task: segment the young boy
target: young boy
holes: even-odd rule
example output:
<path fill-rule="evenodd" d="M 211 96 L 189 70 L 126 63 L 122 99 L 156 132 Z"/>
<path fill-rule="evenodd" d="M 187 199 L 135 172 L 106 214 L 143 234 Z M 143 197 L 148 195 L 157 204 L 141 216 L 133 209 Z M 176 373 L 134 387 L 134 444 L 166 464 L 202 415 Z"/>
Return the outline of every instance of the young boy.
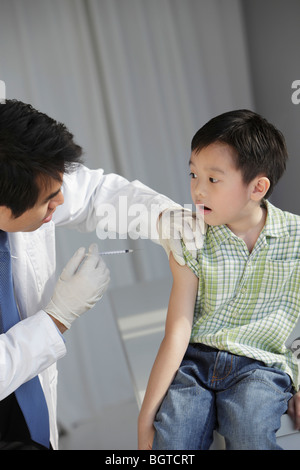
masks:
<path fill-rule="evenodd" d="M 215 428 L 224 436 L 227 449 L 277 449 L 276 432 L 280 426 L 281 415 L 285 413 L 298 382 L 298 366 L 292 354 L 285 346 L 285 342 L 297 322 L 300 309 L 299 283 L 300 217 L 280 210 L 267 201 L 275 185 L 285 170 L 287 155 L 284 139 L 278 130 L 259 115 L 247 110 L 239 110 L 220 115 L 210 121 L 197 132 L 192 141 L 190 163 L 191 193 L 194 204 L 202 209 L 207 229 L 203 248 L 198 253 L 197 261 L 193 260 L 184 246 L 187 265 L 181 267 L 170 257 L 173 284 L 169 304 L 164 338 L 152 370 L 139 418 L 139 449 L 209 449 Z"/>

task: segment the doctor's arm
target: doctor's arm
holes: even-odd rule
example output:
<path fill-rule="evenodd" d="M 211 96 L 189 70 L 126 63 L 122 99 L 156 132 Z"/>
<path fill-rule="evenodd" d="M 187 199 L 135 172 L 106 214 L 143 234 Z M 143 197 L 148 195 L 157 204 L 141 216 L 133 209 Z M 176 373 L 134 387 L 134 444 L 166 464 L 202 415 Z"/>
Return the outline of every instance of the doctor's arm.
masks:
<path fill-rule="evenodd" d="M 56 225 L 64 225 L 82 232 L 90 232 L 95 230 L 100 239 L 106 239 L 109 233 L 127 234 L 134 239 L 140 237 L 150 239 L 163 247 L 168 255 L 172 252 L 177 262 L 182 265 L 184 264 L 180 239 L 183 239 L 190 252 L 196 254 L 196 250 L 202 247 L 203 242 L 204 224 L 203 219 L 194 217 L 191 210 L 185 209 L 164 195 L 160 194 L 137 180 L 131 182 L 117 174 L 104 174 L 103 169 L 91 170 L 81 165 L 76 172 L 64 176 L 63 191 L 65 203 L 56 209 L 53 219 Z"/>
<path fill-rule="evenodd" d="M 11 328 L 4 334 L 0 335 L 0 400 L 2 400 L 24 383 L 50 366 L 65 355 L 66 349 L 65 344 L 58 330 L 62 333 L 80 316 L 95 305 L 105 292 L 110 280 L 110 274 L 103 260 L 99 258 L 97 245 L 91 245 L 87 256 L 84 248 L 80 248 L 68 262 L 57 283 L 51 300 L 45 309 L 21 321 Z"/>
<path fill-rule="evenodd" d="M 152 369 L 138 420 L 138 445 L 140 450 L 148 450 L 152 448 L 154 433 L 154 428 L 153 424 L 157 412 L 170 385 L 181 363 L 189 343 L 193 319 L 194 308 L 198 284 L 198 279 L 187 266 L 181 266 L 176 263 L 172 255 L 170 257 L 170 266 L 173 277 L 173 283 L 169 303 L 165 329 L 165 334 Z"/>
<path fill-rule="evenodd" d="M 2 400 L 12 393 L 22 384 L 38 374 L 64 356 L 66 352 L 65 344 L 52 320 L 44 311 L 40 311 L 16 324 L 4 334 L 0 335 L 0 400 Z"/>

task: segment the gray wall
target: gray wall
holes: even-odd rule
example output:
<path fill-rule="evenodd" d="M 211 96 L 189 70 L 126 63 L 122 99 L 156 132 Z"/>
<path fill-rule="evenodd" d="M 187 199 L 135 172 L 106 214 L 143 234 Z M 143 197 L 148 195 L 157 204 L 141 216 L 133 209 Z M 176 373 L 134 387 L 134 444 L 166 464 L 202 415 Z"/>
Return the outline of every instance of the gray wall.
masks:
<path fill-rule="evenodd" d="M 300 34 L 300 0 L 242 0 L 249 53 L 255 109 L 279 128 L 285 136 L 290 156 L 287 171 L 278 184 L 271 199 L 274 204 L 285 210 L 300 214 L 299 202 L 300 190 L 299 178 L 300 174 L 300 144 L 299 140 L 300 126 L 300 104 L 296 105 L 291 101 L 292 92 L 291 85 L 294 80 L 300 80 L 300 63 L 299 56 Z"/>

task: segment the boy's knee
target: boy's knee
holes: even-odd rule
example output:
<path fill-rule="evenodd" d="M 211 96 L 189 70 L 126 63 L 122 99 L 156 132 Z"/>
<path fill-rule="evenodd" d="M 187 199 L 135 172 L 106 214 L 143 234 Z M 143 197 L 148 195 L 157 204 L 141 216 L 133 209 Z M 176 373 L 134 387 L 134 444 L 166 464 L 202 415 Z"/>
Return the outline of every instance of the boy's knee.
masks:
<path fill-rule="evenodd" d="M 267 423 L 260 420 L 257 423 L 256 420 L 251 420 L 240 424 L 239 426 L 228 431 L 227 435 L 225 438 L 227 450 L 271 450 L 280 449 L 276 442 L 276 431 L 273 431 Z"/>

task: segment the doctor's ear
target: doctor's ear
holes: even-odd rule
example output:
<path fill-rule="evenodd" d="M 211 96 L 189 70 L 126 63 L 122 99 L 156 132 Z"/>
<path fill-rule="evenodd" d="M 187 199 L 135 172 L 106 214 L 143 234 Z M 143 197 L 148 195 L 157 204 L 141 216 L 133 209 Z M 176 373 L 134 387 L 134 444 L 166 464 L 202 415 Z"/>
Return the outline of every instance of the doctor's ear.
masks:
<path fill-rule="evenodd" d="M 258 202 L 259 201 L 264 198 L 270 187 L 270 181 L 267 177 L 263 176 L 258 176 L 260 177 L 255 178 L 252 183 L 253 187 L 252 188 L 251 199 Z"/>

